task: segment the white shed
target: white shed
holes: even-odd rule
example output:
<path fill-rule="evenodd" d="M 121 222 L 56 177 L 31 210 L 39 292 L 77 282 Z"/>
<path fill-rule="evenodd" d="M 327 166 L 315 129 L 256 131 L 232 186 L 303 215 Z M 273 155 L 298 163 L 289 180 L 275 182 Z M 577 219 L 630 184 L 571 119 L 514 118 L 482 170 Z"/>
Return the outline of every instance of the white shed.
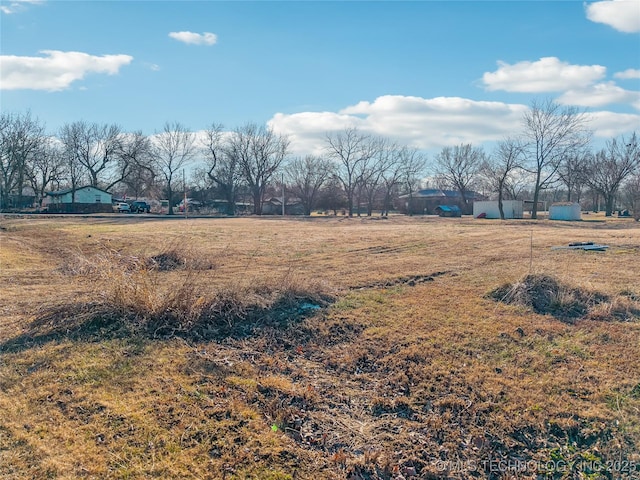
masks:
<path fill-rule="evenodd" d="M 473 212 L 474 218 L 501 219 L 500 214 L 498 201 L 476 201 L 473 205 Z M 523 219 L 523 200 L 503 200 L 503 210 L 505 219 Z"/>
<path fill-rule="evenodd" d="M 549 211 L 549 220 L 559 220 L 574 221 L 581 220 L 581 207 L 579 203 L 561 202 L 563 203 L 555 203 L 550 206 Z"/>

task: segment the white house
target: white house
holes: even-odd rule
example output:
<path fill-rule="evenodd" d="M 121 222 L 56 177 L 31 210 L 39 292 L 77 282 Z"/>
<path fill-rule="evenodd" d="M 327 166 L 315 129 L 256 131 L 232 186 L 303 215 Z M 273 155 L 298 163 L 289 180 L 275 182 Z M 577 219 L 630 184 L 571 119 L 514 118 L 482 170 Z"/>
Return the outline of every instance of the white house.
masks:
<path fill-rule="evenodd" d="M 475 218 L 500 219 L 500 214 L 498 201 L 476 201 L 473 205 L 473 214 Z M 505 219 L 523 219 L 523 200 L 503 200 L 503 210 Z"/>
<path fill-rule="evenodd" d="M 76 189 L 74 194 L 73 189 L 69 189 L 52 192 L 47 192 L 43 202 L 43 206 L 47 207 L 50 212 L 71 213 L 112 212 L 112 196 L 110 193 L 92 186 L 84 186 Z"/>
<path fill-rule="evenodd" d="M 90 203 L 99 203 L 106 204 L 110 206 L 112 201 L 112 197 L 110 193 L 92 186 L 85 186 L 75 189 L 75 197 L 74 199 L 73 190 L 69 189 L 52 192 L 46 192 L 46 196 L 43 202 L 44 204 L 61 203 L 81 203 L 85 204 Z"/>

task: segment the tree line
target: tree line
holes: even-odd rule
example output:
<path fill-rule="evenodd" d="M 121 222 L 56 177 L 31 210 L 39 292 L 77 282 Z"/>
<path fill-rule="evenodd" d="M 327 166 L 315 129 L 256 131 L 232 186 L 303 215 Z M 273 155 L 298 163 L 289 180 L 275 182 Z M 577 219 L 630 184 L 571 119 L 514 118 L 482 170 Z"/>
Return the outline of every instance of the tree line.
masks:
<path fill-rule="evenodd" d="M 537 218 L 539 201 L 562 192 L 563 200 L 579 202 L 589 196 L 593 204 L 603 200 L 606 215 L 612 215 L 618 202 L 638 213 L 640 209 L 640 145 L 636 133 L 609 139 L 601 150 L 592 151 L 588 114 L 573 107 L 564 107 L 550 100 L 534 101 L 523 116 L 520 131 L 496 144 L 490 152 L 471 144 L 448 145 L 430 159 L 418 149 L 351 128 L 325 134 L 322 153 L 313 155 L 291 156 L 289 139 L 264 126 L 249 123 L 228 131 L 222 124 L 213 123 L 203 131 L 193 132 L 179 122 L 168 122 L 153 135 L 123 131 L 119 125 L 77 121 L 65 124 L 54 134 L 47 133 L 45 125 L 30 113 L 0 113 L 0 209 L 20 206 L 28 186 L 39 203 L 47 191 L 69 189 L 72 193 L 80 187 L 88 185 L 135 198 L 169 198 L 169 214 L 173 213 L 174 202 L 185 188 L 198 193 L 204 202 L 213 198 L 222 201 L 226 214 L 236 215 L 238 203 L 251 205 L 254 214 L 261 215 L 266 198 L 286 192 L 289 198 L 295 197 L 307 215 L 317 208 L 336 211 L 340 208 L 350 215 L 371 214 L 375 210 L 387 215 L 399 195 L 410 198 L 422 187 L 457 190 L 462 208 L 469 204 L 473 191 L 498 199 L 501 213 L 503 199 L 533 199 L 532 217 Z M 188 185 L 182 184 L 185 168 L 190 172 Z"/>

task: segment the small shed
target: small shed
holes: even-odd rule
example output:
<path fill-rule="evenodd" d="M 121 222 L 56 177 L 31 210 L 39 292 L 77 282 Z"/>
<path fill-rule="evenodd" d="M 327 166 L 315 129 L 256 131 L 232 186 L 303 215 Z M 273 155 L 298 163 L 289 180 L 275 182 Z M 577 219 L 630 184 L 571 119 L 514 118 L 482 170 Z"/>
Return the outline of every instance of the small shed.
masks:
<path fill-rule="evenodd" d="M 497 201 L 478 201 L 473 203 L 473 214 L 475 218 L 500 219 L 499 202 Z M 524 202 L 521 200 L 503 200 L 503 210 L 505 219 L 523 219 Z"/>
<path fill-rule="evenodd" d="M 581 220 L 581 207 L 579 203 L 559 202 L 561 203 L 554 203 L 550 206 L 549 211 L 549 220 L 555 220 L 576 221 Z"/>
<path fill-rule="evenodd" d="M 461 208 L 456 205 L 439 205 L 434 209 L 435 213 L 441 217 L 461 217 L 462 215 Z"/>

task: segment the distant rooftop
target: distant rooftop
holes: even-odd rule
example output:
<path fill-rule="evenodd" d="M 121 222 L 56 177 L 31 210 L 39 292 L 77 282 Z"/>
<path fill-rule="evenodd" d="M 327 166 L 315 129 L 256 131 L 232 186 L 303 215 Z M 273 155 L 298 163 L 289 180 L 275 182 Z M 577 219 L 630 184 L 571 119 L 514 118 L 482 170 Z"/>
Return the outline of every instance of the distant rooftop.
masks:
<path fill-rule="evenodd" d="M 416 192 L 410 195 L 409 194 L 403 195 L 399 197 L 404 199 L 409 197 L 416 198 L 430 198 L 435 199 L 440 198 L 457 199 L 461 198 L 461 193 L 457 190 L 431 189 L 424 189 Z M 477 199 L 484 198 L 479 193 L 472 191 L 465 191 L 465 197 L 470 200 L 471 199 L 475 200 Z"/>

